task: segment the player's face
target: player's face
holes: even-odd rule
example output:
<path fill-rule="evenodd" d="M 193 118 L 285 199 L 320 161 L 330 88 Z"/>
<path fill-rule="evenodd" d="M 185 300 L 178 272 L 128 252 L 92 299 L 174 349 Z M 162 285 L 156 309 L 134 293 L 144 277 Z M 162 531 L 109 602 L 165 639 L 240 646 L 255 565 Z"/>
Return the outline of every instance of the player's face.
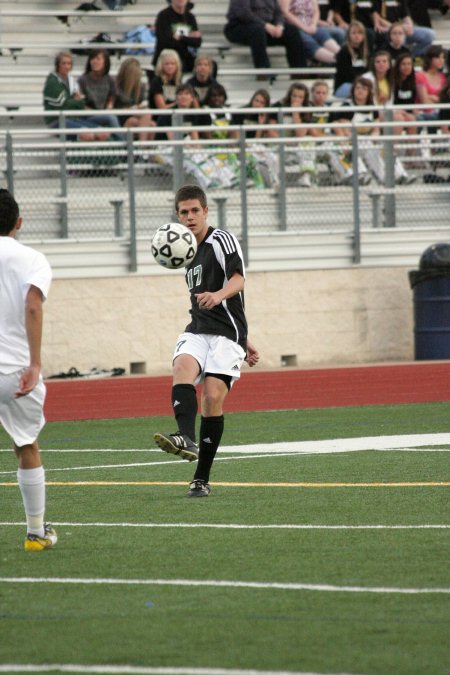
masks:
<path fill-rule="evenodd" d="M 177 215 L 180 222 L 191 230 L 196 238 L 197 242 L 200 243 L 205 236 L 208 228 L 207 221 L 208 207 L 203 208 L 198 199 L 193 199 L 179 202 L 178 206 Z"/>

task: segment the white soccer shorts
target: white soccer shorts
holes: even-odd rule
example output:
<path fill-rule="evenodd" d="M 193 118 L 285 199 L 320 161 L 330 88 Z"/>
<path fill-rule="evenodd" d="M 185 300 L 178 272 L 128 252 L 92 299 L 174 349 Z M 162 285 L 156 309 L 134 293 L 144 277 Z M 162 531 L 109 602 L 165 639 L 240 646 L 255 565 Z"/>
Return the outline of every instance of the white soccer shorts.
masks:
<path fill-rule="evenodd" d="M 46 389 L 41 375 L 37 385 L 28 395 L 17 398 L 13 398 L 19 387 L 20 379 L 23 369 L 10 374 L 0 374 L 0 423 L 12 439 L 17 447 L 32 444 L 37 438 L 45 423 L 43 408 L 46 393 Z"/>
<path fill-rule="evenodd" d="M 241 367 L 246 355 L 242 347 L 235 342 L 223 336 L 202 334 L 196 334 L 185 332 L 178 337 L 174 351 L 173 360 L 178 356 L 182 354 L 188 354 L 194 357 L 197 361 L 200 367 L 200 374 L 195 383 L 197 384 L 203 381 L 206 372 L 226 375 L 231 377 L 230 387 L 240 376 Z"/>

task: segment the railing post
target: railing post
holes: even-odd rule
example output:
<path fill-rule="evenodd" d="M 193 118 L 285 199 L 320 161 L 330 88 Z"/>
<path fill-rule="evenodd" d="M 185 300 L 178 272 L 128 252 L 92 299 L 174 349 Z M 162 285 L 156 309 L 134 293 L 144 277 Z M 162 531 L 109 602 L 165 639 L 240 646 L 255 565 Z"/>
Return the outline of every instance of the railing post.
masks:
<path fill-rule="evenodd" d="M 226 230 L 226 211 L 225 207 L 227 199 L 227 197 L 222 196 L 218 197 L 213 198 L 217 205 L 218 215 L 218 227 L 223 230 Z"/>
<path fill-rule="evenodd" d="M 133 134 L 131 129 L 128 129 L 127 134 L 127 158 L 128 170 L 127 174 L 128 180 L 129 206 L 130 230 L 130 258 L 129 269 L 132 273 L 137 271 L 137 252 L 136 229 L 136 214 L 135 191 L 134 159 L 133 144 Z"/>
<path fill-rule="evenodd" d="M 6 143 L 5 147 L 6 151 L 6 174 L 7 186 L 8 190 L 12 195 L 14 192 L 14 171 L 13 148 L 13 141 L 12 136 L 10 130 L 6 134 Z"/>
<path fill-rule="evenodd" d="M 172 150 L 173 154 L 173 188 L 174 194 L 183 184 L 184 180 L 183 157 L 183 145 L 180 143 L 173 146 Z M 174 112 L 172 120 L 172 124 L 176 127 L 182 125 L 182 117 L 179 112 Z M 181 131 L 174 131 L 174 140 L 179 141 L 183 138 Z"/>
<path fill-rule="evenodd" d="M 384 144 L 385 180 L 385 188 L 395 188 L 395 160 L 394 145 L 392 139 L 385 139 Z M 385 218 L 384 227 L 396 227 L 396 200 L 395 193 L 393 192 L 390 194 L 386 194 L 384 198 L 384 210 Z M 385 122 L 393 122 L 393 112 L 392 108 L 385 108 Z M 394 131 L 393 127 L 383 127 L 383 135 L 386 136 L 392 135 Z"/>
<path fill-rule="evenodd" d="M 247 182 L 246 159 L 246 142 L 245 131 L 243 127 L 240 128 L 239 145 L 240 175 L 241 212 L 241 244 L 245 265 L 248 266 L 248 227 L 247 204 Z"/>
<path fill-rule="evenodd" d="M 286 197 L 286 183 L 285 160 L 285 146 L 284 142 L 279 142 L 279 180 L 278 203 L 279 208 L 280 230 L 287 230 L 287 220 Z M 283 114 L 281 110 L 279 110 L 277 116 L 277 121 L 281 128 L 279 134 L 281 138 L 285 138 L 285 132 L 283 126 Z"/>
<path fill-rule="evenodd" d="M 60 210 L 61 238 L 68 238 L 68 204 L 67 200 L 68 194 L 67 167 L 66 146 L 67 138 L 67 134 L 63 132 L 62 141 L 60 147 L 59 157 L 60 165 L 60 195 L 61 199 L 59 208 Z M 66 124 L 64 115 L 61 112 L 59 125 L 63 130 L 66 128 Z"/>
<path fill-rule="evenodd" d="M 352 123 L 351 135 L 352 141 L 352 183 L 353 205 L 353 263 L 358 264 L 361 262 L 360 220 L 360 206 L 359 183 L 359 169 L 358 165 L 359 155 L 358 136 L 356 124 Z"/>

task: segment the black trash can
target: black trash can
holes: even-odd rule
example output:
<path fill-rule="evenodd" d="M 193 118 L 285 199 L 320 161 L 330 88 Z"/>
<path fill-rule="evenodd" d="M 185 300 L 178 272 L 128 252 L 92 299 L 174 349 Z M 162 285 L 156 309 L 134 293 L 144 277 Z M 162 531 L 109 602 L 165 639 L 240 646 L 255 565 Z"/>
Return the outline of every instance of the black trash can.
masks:
<path fill-rule="evenodd" d="M 409 272 L 410 285 L 413 290 L 414 314 L 415 360 L 435 360 L 450 359 L 450 243 L 437 243 L 426 249 L 421 256 L 418 270 Z"/>

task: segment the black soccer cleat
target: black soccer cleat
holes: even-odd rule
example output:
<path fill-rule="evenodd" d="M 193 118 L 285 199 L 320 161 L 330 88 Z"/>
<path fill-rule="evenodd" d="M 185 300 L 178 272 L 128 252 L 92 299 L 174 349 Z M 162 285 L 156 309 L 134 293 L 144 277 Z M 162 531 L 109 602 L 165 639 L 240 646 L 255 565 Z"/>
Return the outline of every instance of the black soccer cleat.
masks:
<path fill-rule="evenodd" d="M 158 446 L 165 452 L 177 455 L 188 461 L 194 461 L 198 459 L 198 447 L 187 435 L 176 432 L 177 433 L 164 435 L 159 433 L 154 433 L 154 438 Z"/>
<path fill-rule="evenodd" d="M 205 480 L 199 479 L 194 479 L 190 484 L 187 494 L 188 497 L 205 497 L 209 496 L 211 489 L 209 484 Z"/>

